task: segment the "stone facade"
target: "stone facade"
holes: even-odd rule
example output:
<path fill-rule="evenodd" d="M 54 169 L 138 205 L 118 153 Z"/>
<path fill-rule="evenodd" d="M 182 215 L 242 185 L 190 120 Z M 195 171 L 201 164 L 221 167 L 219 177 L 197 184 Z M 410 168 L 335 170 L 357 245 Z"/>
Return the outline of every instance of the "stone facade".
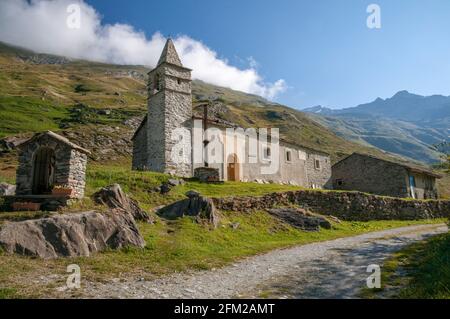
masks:
<path fill-rule="evenodd" d="M 135 170 L 146 170 L 148 163 L 147 164 L 148 158 L 148 146 L 147 135 L 148 131 L 147 124 L 147 116 L 146 116 L 137 130 L 133 137 L 133 145 L 132 168 Z"/>
<path fill-rule="evenodd" d="M 270 209 L 274 207 L 296 205 L 319 214 L 335 216 L 342 220 L 355 221 L 386 220 L 415 220 L 433 218 L 446 218 L 450 217 L 450 201 L 438 200 L 406 200 L 398 198 L 377 196 L 364 193 L 356 192 L 314 191 L 303 190 L 294 192 L 274 193 L 257 197 L 237 197 L 215 198 L 212 199 L 216 208 L 220 210 L 247 212 Z"/>
<path fill-rule="evenodd" d="M 332 185 L 333 189 L 342 190 L 355 190 L 380 195 L 400 197 L 412 197 L 418 199 L 434 199 L 438 198 L 437 190 L 435 180 L 440 176 L 424 169 L 408 165 L 404 165 L 363 154 L 354 153 L 336 164 L 332 168 Z"/>
<path fill-rule="evenodd" d="M 85 175 L 88 151 L 72 143 L 65 138 L 49 131 L 48 132 L 37 134 L 29 140 L 19 146 L 19 165 L 16 174 L 16 195 L 45 195 L 50 191 L 53 186 L 61 185 L 72 189 L 74 198 L 81 198 L 84 196 L 85 182 Z M 36 178 L 42 179 L 49 186 L 47 190 L 39 194 L 36 194 Z M 46 163 L 38 163 L 37 154 L 43 150 L 48 154 Z M 53 167 L 46 170 L 52 173 L 37 175 L 38 165 L 45 167 Z"/>

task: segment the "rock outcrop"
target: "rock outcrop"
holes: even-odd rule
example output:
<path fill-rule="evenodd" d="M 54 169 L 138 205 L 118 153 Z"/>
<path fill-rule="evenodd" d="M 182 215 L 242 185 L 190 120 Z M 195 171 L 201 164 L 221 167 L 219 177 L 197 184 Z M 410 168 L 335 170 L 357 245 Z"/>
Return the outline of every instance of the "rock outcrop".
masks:
<path fill-rule="evenodd" d="M 161 216 L 168 219 L 172 219 L 179 218 L 185 216 L 189 216 L 196 217 L 198 222 L 206 221 L 212 224 L 216 229 L 218 225 L 220 220 L 214 205 L 213 201 L 209 198 L 201 196 L 198 192 L 193 191 L 189 191 L 185 194 L 188 198 L 174 203 L 170 205 L 164 207 L 160 209 L 157 213 Z"/>
<path fill-rule="evenodd" d="M 135 220 L 142 221 L 149 223 L 153 223 L 154 219 L 144 211 L 140 207 L 136 200 L 132 199 L 123 192 L 119 184 L 113 184 L 100 190 L 93 195 L 93 199 L 97 204 L 104 205 L 112 209 L 120 209 L 130 213 L 134 218 Z"/>
<path fill-rule="evenodd" d="M 144 247 L 145 242 L 141 235 L 131 214 L 125 213 L 119 209 L 113 209 L 106 213 L 88 212 L 59 215 L 47 218 L 17 222 L 9 222 L 3 225 L 0 231 L 0 245 L 6 252 L 38 257 L 46 259 L 61 257 L 89 256 L 106 249 L 118 249 L 129 246 Z"/>
<path fill-rule="evenodd" d="M 361 221 L 378 220 L 413 220 L 433 218 L 443 218 L 450 217 L 450 201 L 446 200 L 408 200 L 397 198 L 379 196 L 356 192 L 315 191 L 305 190 L 280 193 L 273 193 L 262 196 L 248 197 L 238 197 L 212 198 L 216 208 L 220 210 L 231 211 L 241 211 L 264 210 L 274 208 L 278 206 L 285 206 L 296 205 L 322 215 L 331 215 L 343 220 Z"/>
<path fill-rule="evenodd" d="M 331 229 L 332 225 L 325 217 L 314 214 L 306 210 L 298 208 L 285 207 L 281 208 L 268 209 L 267 211 L 272 215 L 286 223 L 296 228 L 308 231 L 319 231 L 321 227 L 327 229 Z"/>

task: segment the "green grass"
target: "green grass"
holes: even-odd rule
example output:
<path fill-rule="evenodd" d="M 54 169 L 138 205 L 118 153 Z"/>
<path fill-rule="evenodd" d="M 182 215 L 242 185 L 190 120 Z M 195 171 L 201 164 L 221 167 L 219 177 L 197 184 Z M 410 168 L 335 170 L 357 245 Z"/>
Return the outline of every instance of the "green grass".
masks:
<path fill-rule="evenodd" d="M 382 284 L 392 292 L 390 297 L 406 299 L 450 299 L 450 233 L 439 235 L 424 241 L 413 244 L 396 253 L 384 263 L 382 270 Z M 367 297 L 376 298 L 383 294 L 386 288 L 373 291 L 365 291 L 364 293 Z"/>
<path fill-rule="evenodd" d="M 186 198 L 184 194 L 190 190 L 196 190 L 205 196 L 214 197 L 237 196 L 253 195 L 254 196 L 276 192 L 297 190 L 302 189 L 297 186 L 273 184 L 241 183 L 239 182 L 226 182 L 222 184 L 207 184 L 189 180 L 183 185 L 175 187 L 167 195 L 161 195 L 152 189 L 169 180 L 170 176 L 162 173 L 133 171 L 130 170 L 131 163 L 126 162 L 121 166 L 111 166 L 89 165 L 87 172 L 87 195 L 91 195 L 100 188 L 116 182 L 122 186 L 123 190 L 139 201 L 143 207 L 148 209 L 153 207 L 170 203 L 180 199 Z"/>
<path fill-rule="evenodd" d="M 10 299 L 17 298 L 17 291 L 15 289 L 7 288 L 0 288 L 0 299 Z"/>
<path fill-rule="evenodd" d="M 31 97 L 15 96 L 0 96 L 0 112 L 1 116 L 0 127 L 0 138 L 9 135 L 27 132 L 38 132 L 48 130 L 58 130 L 59 128 L 58 122 L 68 116 L 68 112 L 66 107 Z"/>

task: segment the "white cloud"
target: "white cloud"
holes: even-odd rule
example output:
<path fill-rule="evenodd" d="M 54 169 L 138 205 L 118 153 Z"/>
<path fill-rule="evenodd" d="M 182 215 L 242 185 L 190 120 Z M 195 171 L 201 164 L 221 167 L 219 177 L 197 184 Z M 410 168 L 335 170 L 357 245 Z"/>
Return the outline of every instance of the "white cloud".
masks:
<path fill-rule="evenodd" d="M 49 53 L 83 59 L 120 64 L 137 64 L 153 67 L 157 62 L 165 41 L 164 37 L 157 31 L 149 40 L 144 33 L 136 30 L 131 25 L 121 24 L 102 24 L 100 15 L 94 8 L 80 0 L 0 0 L 0 40 L 9 43 L 44 53 Z M 287 86 L 284 80 L 279 80 L 274 83 L 266 83 L 257 71 L 257 65 L 254 59 L 250 57 L 250 67 L 246 69 L 240 69 L 231 65 L 225 60 L 218 58 L 218 54 L 202 43 L 183 34 L 174 39 L 175 44 L 185 66 L 193 69 L 193 77 L 210 83 L 250 93 L 261 95 L 270 99 L 285 91 Z M 79 29 L 72 29 L 68 27 L 67 20 L 70 14 L 67 10 L 68 6 L 74 3 L 80 4 L 81 12 L 81 21 Z"/>

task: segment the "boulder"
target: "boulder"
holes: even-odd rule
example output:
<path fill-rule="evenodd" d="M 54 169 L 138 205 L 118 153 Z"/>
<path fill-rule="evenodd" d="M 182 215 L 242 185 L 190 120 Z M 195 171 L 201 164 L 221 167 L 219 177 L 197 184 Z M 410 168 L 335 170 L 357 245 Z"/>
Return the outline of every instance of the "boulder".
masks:
<path fill-rule="evenodd" d="M 132 215 L 119 209 L 113 209 L 105 213 L 98 213 L 93 211 L 52 216 L 53 217 L 17 222 L 9 222 L 4 224 L 0 230 L 0 245 L 6 252 L 38 257 L 46 259 L 65 257 L 90 256 L 94 253 L 109 249 L 118 249 L 131 246 L 144 248 L 145 242 L 141 236 Z"/>
<path fill-rule="evenodd" d="M 173 187 L 186 184 L 185 183 L 185 181 L 180 179 L 176 179 L 172 178 L 173 179 L 170 179 L 166 182 L 163 183 L 157 188 L 162 195 L 169 193 L 172 189 Z"/>
<path fill-rule="evenodd" d="M 188 198 L 174 203 L 164 207 L 158 210 L 158 214 L 163 217 L 169 219 L 174 219 L 179 218 L 185 216 L 189 216 L 196 217 L 198 222 L 205 221 L 211 223 L 216 229 L 218 225 L 220 220 L 214 205 L 213 201 L 209 198 L 201 196 L 198 192 L 193 191 L 189 191 L 185 194 Z"/>
<path fill-rule="evenodd" d="M 168 183 L 164 183 L 159 187 L 160 189 L 160 193 L 164 195 L 165 194 L 169 193 L 174 186 Z"/>
<path fill-rule="evenodd" d="M 267 211 L 272 215 L 286 223 L 296 228 L 308 231 L 319 231 L 321 227 L 327 229 L 331 229 L 332 225 L 326 218 L 312 213 L 303 209 L 297 208 L 286 207 L 282 208 L 267 209 Z"/>
<path fill-rule="evenodd" d="M 184 180 L 178 179 L 169 179 L 167 183 L 171 185 L 172 186 L 184 185 L 185 184 Z"/>
<path fill-rule="evenodd" d="M 120 209 L 130 213 L 134 218 L 135 220 L 153 223 L 154 219 L 139 207 L 139 203 L 125 194 L 122 190 L 120 184 L 113 184 L 100 190 L 93 195 L 93 199 L 97 204 L 104 205 L 112 209 Z"/>
<path fill-rule="evenodd" d="M 15 195 L 16 187 L 17 186 L 5 183 L 0 183 L 0 196 L 11 196 Z"/>

